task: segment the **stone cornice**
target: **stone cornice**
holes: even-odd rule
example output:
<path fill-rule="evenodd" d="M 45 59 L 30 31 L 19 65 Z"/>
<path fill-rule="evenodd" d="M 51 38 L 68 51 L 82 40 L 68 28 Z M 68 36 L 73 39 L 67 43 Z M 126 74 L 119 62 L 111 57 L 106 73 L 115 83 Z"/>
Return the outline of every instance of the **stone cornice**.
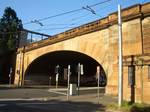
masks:
<path fill-rule="evenodd" d="M 25 47 L 25 52 L 38 48 L 48 45 L 63 41 L 69 39 L 73 38 L 77 36 L 83 35 L 89 33 L 100 30 L 107 28 L 112 25 L 117 24 L 118 16 L 117 12 L 115 12 L 109 15 L 105 18 L 103 18 L 99 20 L 86 24 L 80 26 L 75 28 L 61 33 L 48 38 L 49 39 L 47 39 L 30 44 L 26 46 Z M 122 10 L 122 18 L 123 22 L 138 18 L 143 18 L 147 16 L 150 16 L 150 3 L 148 3 L 141 5 L 139 4 L 126 8 Z"/>

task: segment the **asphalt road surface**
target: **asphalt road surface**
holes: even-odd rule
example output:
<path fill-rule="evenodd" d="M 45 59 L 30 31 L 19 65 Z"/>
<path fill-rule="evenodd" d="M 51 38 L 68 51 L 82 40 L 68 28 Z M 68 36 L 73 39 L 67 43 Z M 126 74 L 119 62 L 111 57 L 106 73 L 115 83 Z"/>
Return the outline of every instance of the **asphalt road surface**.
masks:
<path fill-rule="evenodd" d="M 89 102 L 79 102 L 65 101 L 55 100 L 52 100 L 48 101 L 6 101 L 0 102 L 0 112 L 103 112 L 105 111 L 105 107 L 104 106 L 100 104 L 96 104 Z"/>
<path fill-rule="evenodd" d="M 106 105 L 113 102 L 116 102 L 116 98 L 112 98 L 114 97 L 104 95 L 104 89 L 101 89 L 100 92 L 100 98 L 98 101 L 97 93 L 97 89 L 84 89 L 80 91 L 80 95 L 70 96 L 68 101 L 66 95 L 66 90 L 62 89 L 61 91 L 61 89 L 55 90 L 57 89 L 39 88 L 11 88 L 13 89 L 7 88 L 0 88 L 0 112 L 104 112 L 106 109 Z"/>
<path fill-rule="evenodd" d="M 36 98 L 51 97 L 56 97 L 61 96 L 64 94 L 59 94 L 59 92 L 62 93 L 67 94 L 67 91 L 65 87 L 65 89 L 63 88 L 54 89 L 44 88 L 0 88 L 0 99 L 10 99 L 21 98 L 25 99 Z M 94 89 L 90 88 L 86 89 L 87 88 L 83 89 L 81 88 L 80 92 L 79 93 L 80 95 L 95 94 L 97 93 L 97 89 L 93 88 Z M 101 94 L 104 94 L 104 88 L 101 88 L 100 91 Z M 51 90 L 53 91 L 50 91 Z"/>

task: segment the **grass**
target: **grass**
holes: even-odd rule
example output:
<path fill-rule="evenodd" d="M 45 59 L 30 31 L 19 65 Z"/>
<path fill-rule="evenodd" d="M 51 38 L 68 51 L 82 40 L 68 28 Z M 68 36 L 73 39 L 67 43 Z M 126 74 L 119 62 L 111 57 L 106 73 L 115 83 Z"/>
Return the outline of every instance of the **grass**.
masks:
<path fill-rule="evenodd" d="M 119 108 L 117 104 L 111 104 L 107 106 L 107 109 L 110 110 L 122 112 L 150 112 L 150 105 L 137 103 L 133 103 L 133 104 L 130 102 L 123 102 L 123 105 L 120 107 Z"/>

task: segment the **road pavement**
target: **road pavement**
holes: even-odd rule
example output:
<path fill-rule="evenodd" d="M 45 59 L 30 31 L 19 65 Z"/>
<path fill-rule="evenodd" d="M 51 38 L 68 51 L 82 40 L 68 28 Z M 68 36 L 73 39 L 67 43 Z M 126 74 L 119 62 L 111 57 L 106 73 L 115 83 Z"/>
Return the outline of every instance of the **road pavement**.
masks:
<path fill-rule="evenodd" d="M 106 110 L 106 106 L 109 104 L 117 101 L 115 97 L 104 95 L 104 89 L 100 89 L 101 93 L 100 94 L 100 99 L 98 100 L 97 94 L 97 90 L 96 88 L 90 89 L 91 88 L 87 89 L 82 88 L 80 91 L 80 95 L 70 96 L 68 101 L 67 98 L 66 93 L 66 89 L 63 88 L 63 89 L 60 88 L 56 90 L 57 89 L 41 88 L 0 88 L 0 112 L 86 112 L 103 112 Z M 60 94 L 60 93 L 64 93 L 65 94 Z"/>

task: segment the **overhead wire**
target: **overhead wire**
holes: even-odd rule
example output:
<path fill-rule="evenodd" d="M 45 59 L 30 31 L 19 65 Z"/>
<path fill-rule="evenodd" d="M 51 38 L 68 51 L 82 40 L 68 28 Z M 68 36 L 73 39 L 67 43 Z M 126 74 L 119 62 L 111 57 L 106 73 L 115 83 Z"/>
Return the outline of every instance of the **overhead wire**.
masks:
<path fill-rule="evenodd" d="M 90 7 L 92 6 L 93 7 L 100 4 L 110 1 L 113 1 L 111 0 L 106 0 L 108 1 L 104 1 L 93 5 L 88 6 L 90 13 L 87 14 L 83 16 L 77 17 L 70 20 L 73 21 L 83 18 L 81 17 L 83 17 L 93 14 L 97 16 L 100 17 L 102 17 L 98 14 L 96 14 L 95 10 Z M 36 31 L 52 30 L 57 30 L 68 29 L 72 29 L 79 26 L 80 25 L 73 26 L 75 27 L 69 27 L 73 25 L 72 24 L 67 27 L 59 27 L 47 28 L 43 28 L 42 30 L 42 27 L 38 29 L 33 30 Z M 51 19 L 49 18 L 42 18 L 44 19 L 40 19 L 37 21 L 42 21 L 46 19 Z M 86 10 L 83 8 L 82 6 L 82 10 Z M 55 16 L 51 16 L 52 18 Z M 94 12 L 95 13 L 93 13 L 93 12 Z M 64 14 L 64 13 L 63 12 L 63 14 Z"/>
<path fill-rule="evenodd" d="M 49 28 L 41 29 L 37 29 L 34 31 L 38 31 L 51 30 L 58 30 L 61 29 L 59 30 L 71 28 L 72 29 L 76 27 L 77 27 L 79 26 L 75 26 L 73 27 L 57 27 Z M 135 9 L 135 11 L 136 11 L 136 10 Z M 133 12 L 134 14 L 134 11 Z M 132 13 L 131 12 L 131 14 L 132 14 Z"/>
<path fill-rule="evenodd" d="M 31 21 L 31 22 L 25 24 L 35 23 L 34 22 L 34 21 L 38 23 L 41 21 L 42 21 L 55 17 L 60 16 L 71 13 L 81 11 L 79 10 L 84 10 L 83 6 L 82 8 L 70 11 L 55 15 L 48 17 L 47 17 L 40 19 L 36 20 L 36 19 Z M 51 29 L 50 30 L 62 29 L 73 28 L 75 27 L 71 27 L 70 26 L 72 26 L 72 24 L 69 25 L 69 27 L 60 27 L 58 28 L 59 27 L 55 28 L 46 28 L 42 29 L 40 28 L 33 31 L 39 31 Z M 111 1 L 113 0 L 106 0 L 102 2 L 101 2 L 91 5 L 88 6 L 88 8 L 94 7 L 101 4 Z M 81 18 L 89 15 L 92 13 L 90 13 L 86 14 L 86 15 L 75 18 L 72 19 L 72 21 L 74 21 L 78 19 L 82 19 Z M 47 26 L 45 25 L 39 25 L 43 27 L 43 26 Z M 10 33 L 16 33 L 14 32 L 7 32 Z M 80 24 L 75 24 L 78 25 Z M 74 26 L 76 27 L 78 26 Z"/>
<path fill-rule="evenodd" d="M 72 25 L 72 24 L 68 26 L 66 27 L 67 26 L 63 27 L 59 27 L 47 28 L 43 28 L 44 26 L 48 26 L 50 25 L 45 25 L 41 26 L 41 28 L 33 30 L 35 31 L 39 31 L 52 30 L 58 30 L 67 29 L 65 30 L 70 29 L 80 26 L 78 25 L 82 25 L 80 24 L 76 24 L 78 23 L 74 24 L 73 25 L 75 25 L 73 28 Z M 76 17 L 72 19 L 71 20 L 71 21 L 75 21 L 82 18 L 90 15 L 92 13 L 89 13 L 83 16 L 77 17 Z M 92 7 L 102 4 L 106 2 L 113 1 L 111 0 L 105 0 L 105 1 L 97 3 L 97 4 L 90 5 L 88 6 L 90 9 L 91 5 Z M 69 11 L 71 12 L 62 13 L 62 15 L 64 15 L 68 13 L 68 14 L 71 13 L 75 12 L 73 13 L 78 12 L 75 14 L 78 14 L 80 10 L 78 8 L 77 10 Z M 60 15 L 54 15 L 56 16 L 52 16 L 45 18 L 43 18 L 36 21 L 40 22 L 38 21 L 43 21 L 47 19 L 49 19 Z M 83 7 L 82 6 L 81 10 L 86 10 L 84 9 L 83 8 Z M 96 14 L 96 16 L 100 17 L 100 15 Z"/>
<path fill-rule="evenodd" d="M 78 26 L 71 27 L 69 26 L 78 25 L 76 24 L 47 24 L 50 25 L 70 25 L 67 27 L 68 26 L 64 27 L 60 27 L 46 28 L 42 29 L 38 28 L 40 29 L 36 29 L 33 31 L 38 31 L 51 30 L 56 30 L 61 29 L 74 28 Z M 22 32 L 20 31 L 17 31 L 13 32 L 0 32 L 0 34 L 12 34 Z M 81 16 L 74 19 L 80 19 L 81 17 L 85 17 L 85 15 L 84 16 Z M 91 15 L 90 14 L 89 12 L 88 14 L 85 14 L 87 15 Z M 135 9 L 135 11 L 136 11 L 136 10 Z M 134 13 L 134 12 L 133 11 L 133 13 Z M 131 12 L 131 14 L 132 14 L 132 13 Z"/>
<path fill-rule="evenodd" d="M 56 17 L 64 15 L 71 13 L 77 12 L 85 9 L 81 8 L 78 8 L 80 9 L 77 9 L 69 11 L 62 13 L 54 15 L 47 17 L 39 19 L 35 19 L 38 21 L 42 21 Z M 110 1 L 112 0 L 106 0 L 92 5 L 89 5 L 89 7 L 93 7 Z M 24 25 L 28 24 L 32 24 L 34 22 L 29 21 L 31 22 L 24 23 Z M 33 21 L 33 20 L 32 19 L 32 21 Z"/>
<path fill-rule="evenodd" d="M 34 31 L 38 31 L 51 30 L 56 30 L 61 29 L 59 30 L 65 29 L 74 28 L 80 25 L 81 24 L 74 23 L 73 24 L 69 24 L 69 25 L 64 27 L 60 27 L 46 28 L 42 28 L 45 26 L 50 26 L 51 24 L 45 25 L 44 25 L 40 28 L 39 29 L 35 29 Z M 75 21 L 82 18 L 87 16 L 92 14 L 91 13 L 90 11 L 90 13 L 77 17 L 72 18 L 71 21 Z M 51 25 L 55 26 L 60 25 L 58 24 L 53 24 Z M 95 14 L 96 16 L 101 17 L 99 15 Z M 67 24 L 59 24 L 61 25 L 65 25 Z M 89 5 L 88 8 L 90 8 Z M 95 6 L 94 4 L 93 6 Z M 91 8 L 90 10 L 92 10 Z M 73 25 L 74 27 L 72 27 Z M 105 2 L 106 2 L 106 1 L 105 0 Z M 96 5 L 97 5 L 97 4 L 96 3 Z M 93 11 L 94 11 L 94 10 L 93 9 Z M 78 13 L 77 12 L 77 14 L 78 14 Z M 74 26 L 74 25 L 75 25 L 76 26 Z"/>
<path fill-rule="evenodd" d="M 38 29 L 35 29 L 35 31 L 39 31 L 50 30 L 56 30 L 61 29 L 74 28 L 80 25 L 81 24 L 77 24 L 77 22 L 75 23 L 68 25 L 70 26 L 64 27 L 58 27 L 54 28 L 56 27 L 52 28 L 44 28 L 42 27 Z M 91 12 L 89 13 L 88 13 L 84 15 L 77 17 L 72 18 L 70 21 L 72 22 L 80 19 L 88 16 L 92 14 Z M 103 17 L 98 14 L 98 13 L 94 15 L 97 15 L 95 16 L 101 17 Z M 77 25 L 73 27 L 69 27 L 71 26 L 73 26 L 71 25 Z M 95 6 L 94 4 L 93 6 Z M 106 8 L 105 6 L 104 8 Z M 49 26 L 48 24 L 47 26 Z M 96 3 L 96 5 L 97 5 L 97 4 Z M 88 7 L 89 7 L 89 6 L 88 5 Z M 91 8 L 91 10 L 92 10 L 92 9 Z M 93 9 L 93 11 L 94 11 L 94 10 Z M 50 25 L 51 25 L 51 24 L 50 23 Z M 54 23 L 54 25 L 55 25 L 55 24 Z M 57 25 L 57 24 L 56 23 L 56 25 Z M 65 25 L 65 24 L 64 23 L 64 25 Z M 43 28 L 43 29 L 42 30 L 42 28 Z"/>
<path fill-rule="evenodd" d="M 71 26 L 76 25 L 80 25 L 78 24 L 68 24 L 70 26 L 63 27 L 55 27 L 51 28 L 37 29 L 33 30 L 35 31 L 39 31 L 50 30 L 54 30 L 63 29 L 74 28 L 78 26 L 70 27 Z M 0 34 L 11 34 L 18 33 L 21 31 L 17 31 L 13 32 L 0 32 Z M 89 6 L 91 7 L 92 6 L 93 7 L 100 4 L 106 2 L 111 1 L 113 0 L 106 0 L 108 1 L 103 1 L 103 2 L 92 5 Z M 52 26 L 57 25 L 68 25 L 66 24 L 48 24 L 50 25 L 54 25 Z M 85 17 L 85 15 L 84 16 L 77 17 L 77 18 L 71 20 L 75 20 L 79 19 L 83 17 Z M 91 15 L 90 14 L 89 12 L 88 14 L 85 14 L 87 15 Z M 43 17 L 43 19 L 39 19 L 40 21 L 44 19 Z M 46 26 L 45 24 L 44 26 Z M 75 10 L 74 9 L 74 11 L 75 11 Z M 97 12 L 97 11 L 96 10 L 96 12 Z M 133 13 L 134 13 L 134 12 L 133 11 Z M 64 13 L 63 12 L 63 14 L 64 14 Z M 51 15 L 51 17 L 52 17 L 52 16 Z M 48 26 L 48 25 L 47 24 L 47 26 Z"/>
<path fill-rule="evenodd" d="M 74 17 L 69 20 L 70 21 L 72 22 L 73 20 L 73 22 L 80 19 L 84 18 L 92 14 L 90 11 L 89 13 L 88 13 L 84 15 L 82 15 L 78 17 Z M 102 17 L 101 14 L 96 13 L 98 12 L 98 11 L 94 9 L 92 10 L 94 10 L 96 14 L 93 14 L 98 17 Z M 108 7 L 102 7 L 104 6 L 100 7 L 100 11 Z M 84 10 L 86 11 L 85 8 Z M 107 6 L 109 6 L 108 4 Z M 111 1 L 112 1 L 113 0 L 111 0 Z M 88 7 L 89 7 L 89 6 L 88 5 Z"/>
<path fill-rule="evenodd" d="M 78 24 L 78 21 L 76 21 L 81 19 L 87 17 L 87 16 L 91 15 L 90 13 L 78 17 L 71 18 L 71 20 L 68 21 L 71 21 L 70 24 L 55 24 L 53 23 L 53 24 L 47 24 L 47 25 L 45 25 L 42 27 L 41 28 L 42 28 L 46 26 L 47 27 L 47 26 L 53 26 L 54 27 L 54 26 L 67 26 L 67 28 L 72 28 L 72 27 L 70 27 L 70 26 L 79 26 L 80 24 Z M 55 28 L 52 28 L 52 29 L 55 29 Z M 59 28 L 56 28 L 56 29 L 59 29 Z M 62 29 L 61 27 L 60 29 Z M 68 26 L 69 26 L 69 27 Z M 65 27 L 66 28 L 66 27 Z M 51 29 L 51 28 L 50 28 Z"/>
<path fill-rule="evenodd" d="M 74 28 L 81 24 L 68 24 L 69 26 L 66 26 L 66 27 L 53 27 L 53 28 L 44 28 L 42 29 L 42 28 L 36 29 L 34 31 L 44 31 L 44 30 L 57 30 L 60 29 L 61 30 L 62 29 Z M 85 17 L 87 15 L 87 16 L 90 15 L 91 13 L 89 13 L 83 16 L 77 17 L 72 19 L 72 21 L 78 20 L 78 19 L 81 19 L 82 17 Z M 102 4 L 102 3 L 108 2 L 113 0 L 107 0 L 107 1 L 104 1 L 96 4 L 97 4 L 91 5 L 89 7 L 93 7 L 97 5 Z M 16 32 L 6 32 L 4 33 L 4 32 L 0 32 L 0 34 L 11 34 L 11 33 L 17 33 L 17 32 L 19 33 L 20 31 L 16 31 Z M 55 25 L 56 26 L 58 25 L 59 26 L 59 25 L 62 25 L 63 26 L 63 25 L 67 25 L 67 24 L 48 24 L 48 25 L 43 25 L 43 26 L 50 26 L 50 25 L 53 25 L 53 26 Z M 38 21 L 42 21 L 45 20 L 46 18 L 39 19 Z M 73 25 L 76 25 L 76 26 L 72 27 Z M 54 17 L 54 16 L 50 16 L 50 17 Z M 76 11 L 76 10 L 73 10 L 73 11 Z M 62 13 L 62 14 L 65 14 L 65 13 Z M 102 8 L 100 9 L 101 10 Z M 106 8 L 106 7 L 105 8 Z M 68 11 L 69 12 L 69 11 Z M 97 12 L 97 11 L 96 11 Z M 66 12 L 67 13 L 67 12 Z M 57 14 L 58 15 L 58 14 Z M 47 17 L 48 18 L 48 17 Z"/>
<path fill-rule="evenodd" d="M 73 10 L 72 11 L 64 12 L 65 13 L 57 14 L 57 15 L 54 15 L 49 17 L 45 17 L 46 18 L 38 19 L 38 20 L 35 20 L 39 22 L 39 21 L 43 21 L 47 19 L 49 19 L 54 17 L 61 16 L 61 15 L 64 15 L 68 13 L 73 13 L 73 12 L 77 12 L 81 10 L 84 10 L 83 6 L 82 8 L 80 8 L 80 10 L 79 9 Z M 60 28 L 44 28 L 44 29 L 41 29 L 41 28 L 35 31 L 39 31 L 39 30 L 42 31 L 42 30 L 48 30 L 48 29 L 54 30 L 54 29 L 66 29 L 66 28 L 73 28 L 73 27 L 60 27 Z M 94 7 L 103 3 L 105 3 L 113 0 L 107 0 L 99 3 L 101 3 L 93 4 L 93 5 L 90 5 L 88 7 Z M 78 19 L 81 19 L 82 17 L 85 17 L 86 15 L 90 15 L 90 13 L 83 16 L 78 17 L 71 19 L 72 21 L 78 20 Z M 42 25 L 42 28 L 43 26 L 50 26 L 50 25 Z M 52 24 L 54 26 L 55 25 L 55 26 L 59 24 Z M 69 25 L 69 26 L 72 26 L 72 24 Z M 97 14 L 97 16 L 101 16 Z M 34 23 L 32 21 L 30 23 Z M 60 24 L 60 25 L 63 25 L 63 24 Z M 65 24 L 64 24 L 65 25 Z M 73 24 L 74 25 L 74 24 Z"/>

